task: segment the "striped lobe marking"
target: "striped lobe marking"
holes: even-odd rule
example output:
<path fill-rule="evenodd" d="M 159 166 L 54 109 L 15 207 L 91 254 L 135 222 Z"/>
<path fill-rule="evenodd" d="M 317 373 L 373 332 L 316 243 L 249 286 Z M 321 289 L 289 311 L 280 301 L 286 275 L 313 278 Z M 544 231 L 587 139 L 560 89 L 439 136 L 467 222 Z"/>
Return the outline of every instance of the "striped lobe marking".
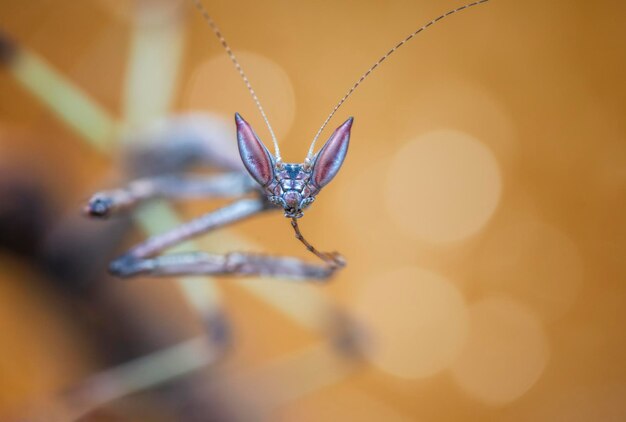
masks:
<path fill-rule="evenodd" d="M 240 156 L 245 167 L 256 182 L 257 181 L 263 187 L 267 186 L 274 178 L 273 161 L 271 155 L 250 126 L 237 112 L 235 117 L 237 128 L 237 137 Z"/>
<path fill-rule="evenodd" d="M 320 151 L 317 156 L 313 166 L 312 181 L 315 186 L 319 189 L 329 183 L 337 174 L 345 158 L 349 144 L 350 134 L 353 121 L 353 117 L 350 117 L 338 128 L 334 132 L 324 146 Z"/>

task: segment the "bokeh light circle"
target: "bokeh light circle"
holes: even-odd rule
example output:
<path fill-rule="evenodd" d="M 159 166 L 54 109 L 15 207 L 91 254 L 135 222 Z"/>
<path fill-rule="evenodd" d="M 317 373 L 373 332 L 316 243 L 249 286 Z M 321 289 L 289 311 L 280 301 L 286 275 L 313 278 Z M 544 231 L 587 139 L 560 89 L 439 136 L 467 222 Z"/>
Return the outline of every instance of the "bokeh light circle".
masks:
<path fill-rule="evenodd" d="M 506 168 L 519 156 L 520 146 L 518 139 L 519 135 L 514 116 L 501 95 L 464 76 L 453 73 L 449 70 L 428 75 L 421 79 L 415 91 L 418 95 L 409 95 L 408 101 L 410 105 L 411 117 L 402 120 L 404 137 L 410 137 L 430 128 L 454 128 L 473 135 L 490 148 L 497 157 L 502 167 Z"/>
<path fill-rule="evenodd" d="M 256 132 L 266 145 L 271 149 L 271 140 L 262 118 L 240 76 L 226 54 L 218 54 L 196 66 L 190 79 L 185 89 L 184 102 L 185 107 L 196 110 L 210 110 L 228 115 L 238 111 L 252 124 Z M 264 108 L 270 122 L 279 140 L 287 133 L 293 123 L 296 107 L 295 95 L 292 83 L 287 73 L 276 63 L 267 57 L 254 53 L 242 51 L 236 51 L 237 57 L 247 74 L 254 76 L 251 82 Z"/>
<path fill-rule="evenodd" d="M 392 161 L 388 175 L 385 200 L 388 212 L 399 228 L 406 234 L 427 242 L 442 243 L 458 241 L 474 234 L 481 229 L 494 213 L 500 200 L 502 185 L 501 173 L 495 156 L 484 144 L 466 133 L 450 130 L 441 130 L 427 133 L 405 144 L 396 154 Z"/>
<path fill-rule="evenodd" d="M 512 402 L 528 391 L 537 381 L 543 372 L 549 357 L 548 341 L 540 321 L 530 309 L 506 297 L 488 297 L 470 306 L 470 334 L 463 350 L 456 362 L 452 366 L 452 375 L 457 384 L 471 395 L 489 404 L 496 405 Z"/>
<path fill-rule="evenodd" d="M 372 336 L 373 345 L 367 354 L 370 361 L 382 370 L 396 376 L 406 378 L 421 378 L 430 376 L 448 367 L 456 358 L 467 336 L 468 320 L 466 306 L 461 292 L 449 281 L 440 275 L 415 267 L 406 267 L 381 274 L 370 280 L 358 294 L 354 312 L 369 330 Z"/>

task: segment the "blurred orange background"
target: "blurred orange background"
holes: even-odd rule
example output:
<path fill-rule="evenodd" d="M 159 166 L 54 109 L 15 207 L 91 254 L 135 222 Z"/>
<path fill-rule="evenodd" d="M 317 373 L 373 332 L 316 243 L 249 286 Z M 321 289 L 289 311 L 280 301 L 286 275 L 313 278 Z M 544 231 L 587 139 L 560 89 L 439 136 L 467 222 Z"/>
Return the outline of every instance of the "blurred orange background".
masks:
<path fill-rule="evenodd" d="M 338 176 L 320 195 L 300 223 L 307 238 L 324 250 L 340 250 L 349 263 L 329 284 L 308 285 L 266 280 L 236 281 L 228 277 L 193 280 L 194 292 L 176 280 L 143 278 L 123 281 L 105 277 L 106 262 L 100 266 L 108 302 L 132 312 L 149 332 L 151 348 L 127 354 L 137 357 L 204 333 L 190 296 L 211 293 L 230 318 L 234 345 L 216 367 L 201 374 L 236 384 L 227 401 L 254 412 L 222 419 L 305 421 L 626 420 L 625 264 L 626 228 L 626 50 L 625 3 L 616 1 L 491 1 L 439 22 L 388 59 L 344 104 L 322 138 L 349 116 L 355 116 L 350 151 Z M 76 117 L 57 112 L 63 95 L 45 83 L 28 85 L 40 76 L 6 62 L 0 74 L 0 166 L 6 186 L 19 179 L 38 186 L 58 211 L 48 224 L 63 215 L 77 215 L 92 192 L 120 183 L 119 136 L 165 116 L 195 111 L 218 113 L 229 125 L 236 110 L 246 117 L 269 148 L 272 141 L 241 79 L 191 0 L 162 0 L 0 0 L 0 30 L 83 97 L 116 127 L 98 137 L 69 123 Z M 461 3 L 457 1 L 203 1 L 241 61 L 275 129 L 285 162 L 301 162 L 317 129 L 343 94 L 376 59 L 417 27 Z M 45 284 L 46 273 L 9 247 L 0 251 L 0 415 L 9 418 L 63 401 L 58 395 L 108 367 L 93 339 L 99 335 L 84 325 L 63 294 Z M 209 234 L 204 247 L 220 252 L 235 248 L 313 259 L 294 238 L 288 222 L 276 212 L 236 225 L 222 234 Z M 110 402 L 84 416 L 84 420 L 223 420 L 199 410 L 180 417 L 176 401 L 158 402 L 149 392 Z M 353 366 L 328 347 L 330 307 L 347 313 L 365 333 L 364 361 Z M 210 200 L 176 204 L 180 219 L 190 219 L 216 206 Z M 147 236 L 137 230 L 124 239 L 126 246 Z"/>

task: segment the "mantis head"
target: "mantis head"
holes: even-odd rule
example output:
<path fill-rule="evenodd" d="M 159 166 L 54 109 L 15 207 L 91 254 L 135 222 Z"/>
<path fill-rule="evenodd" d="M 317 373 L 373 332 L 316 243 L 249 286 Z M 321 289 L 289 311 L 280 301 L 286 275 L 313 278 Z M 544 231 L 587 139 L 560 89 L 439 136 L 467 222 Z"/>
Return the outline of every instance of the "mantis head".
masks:
<path fill-rule="evenodd" d="M 237 113 L 235 117 L 236 121 L 239 152 L 245 167 L 254 180 L 261 186 L 269 201 L 283 208 L 285 217 L 292 218 L 299 218 L 303 216 L 303 212 L 314 200 L 319 191 L 333 179 L 338 172 L 345 158 L 347 152 L 353 118 L 347 119 L 340 127 L 336 129 L 322 148 L 313 158 L 300 164 L 294 163 L 284 163 L 273 156 L 261 141 L 247 122 Z"/>

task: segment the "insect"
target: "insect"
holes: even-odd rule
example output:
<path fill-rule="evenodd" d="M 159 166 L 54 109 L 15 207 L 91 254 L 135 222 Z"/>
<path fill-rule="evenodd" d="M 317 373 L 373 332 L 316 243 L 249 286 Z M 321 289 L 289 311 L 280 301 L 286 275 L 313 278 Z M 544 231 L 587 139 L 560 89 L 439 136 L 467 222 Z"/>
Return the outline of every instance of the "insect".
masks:
<path fill-rule="evenodd" d="M 321 252 L 310 244 L 300 232 L 298 221 L 320 192 L 337 175 L 347 155 L 353 118 L 349 118 L 333 132 L 319 152 L 315 153 L 315 145 L 322 132 L 340 107 L 359 85 L 392 54 L 422 31 L 444 18 L 488 1 L 480 0 L 446 12 L 414 31 L 388 51 L 363 74 L 334 107 L 314 137 L 303 163 L 286 163 L 282 161 L 276 137 L 263 108 L 246 75 L 226 40 L 200 0 L 192 0 L 215 34 L 243 80 L 266 124 L 273 141 L 274 155 L 270 152 L 243 117 L 236 113 L 237 143 L 243 169 L 197 178 L 175 175 L 159 175 L 133 181 L 123 188 L 101 192 L 94 195 L 85 208 L 88 215 L 101 218 L 132 208 L 142 202 L 156 197 L 167 198 L 180 198 L 192 196 L 224 196 L 239 197 L 252 193 L 253 197 L 240 198 L 229 204 L 186 223 L 168 232 L 153 237 L 134 247 L 110 264 L 110 271 L 117 276 L 126 277 L 144 274 L 157 276 L 164 275 L 199 274 L 260 275 L 297 279 L 325 280 L 345 265 L 344 259 L 336 252 Z M 296 258 L 270 256 L 240 252 L 233 252 L 223 255 L 201 252 L 158 255 L 163 251 L 193 237 L 262 213 L 281 209 L 285 217 L 289 218 L 297 239 L 310 251 L 322 260 L 323 264 L 312 264 Z"/>

